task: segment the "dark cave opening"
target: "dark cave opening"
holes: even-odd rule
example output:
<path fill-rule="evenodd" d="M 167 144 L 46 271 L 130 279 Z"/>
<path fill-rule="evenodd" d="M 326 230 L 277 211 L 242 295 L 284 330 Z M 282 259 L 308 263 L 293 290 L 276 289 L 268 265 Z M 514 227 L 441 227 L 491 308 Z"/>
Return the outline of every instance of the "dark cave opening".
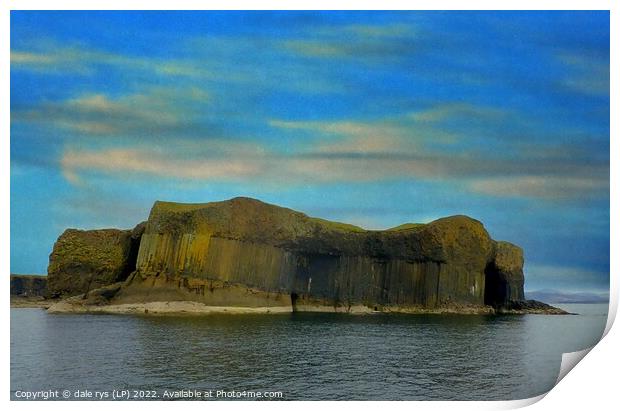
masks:
<path fill-rule="evenodd" d="M 296 306 L 298 298 L 299 297 L 297 293 L 293 292 L 291 294 L 291 303 L 293 312 L 297 311 L 296 310 Z"/>
<path fill-rule="evenodd" d="M 485 305 L 489 305 L 495 307 L 503 305 L 507 300 L 507 284 L 501 277 L 495 265 L 491 263 L 485 269 L 485 279 L 484 302 Z"/>

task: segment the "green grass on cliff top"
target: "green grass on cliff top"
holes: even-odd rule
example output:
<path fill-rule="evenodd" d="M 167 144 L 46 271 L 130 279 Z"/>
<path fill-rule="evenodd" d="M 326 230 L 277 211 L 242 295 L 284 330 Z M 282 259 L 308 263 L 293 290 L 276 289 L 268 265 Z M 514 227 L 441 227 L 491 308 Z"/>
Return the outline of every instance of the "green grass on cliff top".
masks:
<path fill-rule="evenodd" d="M 328 228 L 338 230 L 354 232 L 364 232 L 369 231 L 357 226 L 350 224 L 332 221 L 314 217 L 308 217 L 309 219 L 318 223 Z"/>
<path fill-rule="evenodd" d="M 327 228 L 334 230 L 353 232 L 384 231 L 398 231 L 417 228 L 426 225 L 421 223 L 407 223 L 384 230 L 367 230 L 358 226 L 351 224 L 333 221 L 315 217 L 311 217 L 297 211 L 263 202 L 255 199 L 242 197 L 237 197 L 232 199 L 218 202 L 200 203 L 183 203 L 160 201 L 156 201 L 153 207 L 163 211 L 174 212 L 188 212 L 201 209 L 207 207 L 211 207 L 221 205 L 235 201 L 239 201 L 267 206 L 284 211 L 300 214 L 313 221 Z"/>
<path fill-rule="evenodd" d="M 386 231 L 399 231 L 403 230 L 412 229 L 424 226 L 426 224 L 420 223 L 405 223 L 398 226 L 387 229 Z"/>

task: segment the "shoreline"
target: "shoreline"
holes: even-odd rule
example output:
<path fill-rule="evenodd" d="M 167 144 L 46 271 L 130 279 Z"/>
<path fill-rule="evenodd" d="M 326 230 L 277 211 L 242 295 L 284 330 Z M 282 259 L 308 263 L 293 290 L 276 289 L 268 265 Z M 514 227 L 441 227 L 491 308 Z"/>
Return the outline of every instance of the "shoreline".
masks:
<path fill-rule="evenodd" d="M 136 303 L 92 305 L 82 303 L 81 299 L 68 299 L 49 304 L 49 307 L 39 306 L 47 309 L 48 313 L 59 314 L 114 314 L 129 315 L 133 314 L 142 315 L 175 315 L 246 314 L 268 314 L 315 313 L 333 313 L 357 315 L 392 314 L 425 315 L 519 315 L 529 314 L 546 315 L 564 315 L 569 313 L 559 309 L 549 310 L 497 310 L 489 306 L 447 307 L 432 308 L 412 307 L 384 307 L 380 310 L 375 310 L 363 305 L 356 305 L 344 307 L 339 307 L 319 305 L 290 306 L 273 306 L 253 307 L 231 306 L 212 306 L 192 301 L 159 301 Z"/>
<path fill-rule="evenodd" d="M 11 296 L 10 301 L 10 308 L 38 308 L 47 309 L 53 305 L 57 303 L 57 301 L 49 300 L 42 297 L 21 297 Z"/>
<path fill-rule="evenodd" d="M 59 313 L 77 313 L 134 314 L 161 315 L 167 315 L 188 314 L 193 315 L 216 314 L 222 313 L 231 314 L 264 314 L 293 313 L 291 307 L 280 306 L 266 307 L 245 307 L 223 306 L 209 306 L 200 303 L 189 301 L 182 301 L 134 303 L 99 305 L 93 305 L 77 304 L 65 300 L 56 303 L 49 307 L 47 311 L 54 314 Z"/>

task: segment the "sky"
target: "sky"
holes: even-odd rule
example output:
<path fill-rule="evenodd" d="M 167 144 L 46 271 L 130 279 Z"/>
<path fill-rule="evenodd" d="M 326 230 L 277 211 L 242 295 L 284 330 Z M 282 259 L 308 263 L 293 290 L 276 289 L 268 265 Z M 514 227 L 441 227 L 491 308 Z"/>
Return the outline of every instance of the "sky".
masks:
<path fill-rule="evenodd" d="M 11 11 L 11 273 L 45 273 L 53 242 L 68 227 L 91 229 L 109 227 L 130 228 L 147 218 L 153 201 L 206 202 L 246 196 L 305 212 L 309 215 L 354 224 L 370 229 L 382 229 L 408 222 L 428 222 L 447 215 L 465 214 L 482 221 L 493 238 L 519 244 L 525 251 L 526 290 L 604 291 L 609 289 L 609 109 L 609 12 L 69 12 Z"/>

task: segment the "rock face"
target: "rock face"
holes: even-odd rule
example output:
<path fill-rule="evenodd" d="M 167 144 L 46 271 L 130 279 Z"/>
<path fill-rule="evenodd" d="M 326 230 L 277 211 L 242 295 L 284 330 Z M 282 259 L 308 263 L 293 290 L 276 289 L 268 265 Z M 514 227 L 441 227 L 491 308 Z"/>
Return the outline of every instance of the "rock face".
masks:
<path fill-rule="evenodd" d="M 523 306 L 523 254 L 520 248 L 509 243 L 494 241 L 479 221 L 465 216 L 454 216 L 440 219 L 427 224 L 405 224 L 386 231 L 368 231 L 355 226 L 310 217 L 302 213 L 247 198 L 237 198 L 227 201 L 199 204 L 156 202 L 146 223 L 142 223 L 133 230 L 97 230 L 89 231 L 67 230 L 58 240 L 50 257 L 49 288 L 56 295 L 75 295 L 106 286 L 101 293 L 93 292 L 90 298 L 96 303 L 131 304 L 164 301 L 191 301 L 213 306 L 260 307 L 289 307 L 294 310 L 349 310 L 392 311 L 440 310 L 446 306 L 465 311 L 471 307 L 505 309 Z M 110 285 L 124 280 L 123 284 Z"/>
<path fill-rule="evenodd" d="M 507 307 L 516 302 L 524 301 L 524 283 L 523 266 L 524 262 L 522 249 L 510 243 L 499 241 L 496 245 L 494 258 L 486 269 L 485 304 L 497 307 Z"/>
<path fill-rule="evenodd" d="M 202 204 L 155 203 L 142 236 L 134 274 L 116 297 L 119 302 L 170 300 L 193 300 L 212 305 L 257 306 L 292 305 L 297 311 L 327 306 L 345 310 L 355 305 L 362 305 L 375 310 L 397 310 L 405 308 L 435 308 L 449 305 L 482 306 L 489 301 L 498 306 L 523 293 L 522 270 L 520 288 L 516 276 L 522 266 L 522 259 L 512 260 L 514 256 L 504 251 L 512 245 L 494 242 L 480 222 L 465 216 L 446 217 L 427 224 L 408 224 L 384 231 L 368 231 L 354 226 L 312 218 L 298 212 L 246 198 L 237 198 L 227 201 Z M 510 294 L 485 293 L 486 281 L 509 284 Z"/>
<path fill-rule="evenodd" d="M 43 297 L 47 296 L 47 277 L 38 275 L 16 275 L 12 274 L 10 277 L 10 292 L 11 296 L 22 297 Z"/>
<path fill-rule="evenodd" d="M 124 280 L 135 268 L 135 262 L 144 224 L 139 224 L 135 229 L 129 230 L 106 229 L 85 231 L 73 229 L 67 229 L 58 239 L 51 254 L 48 269 L 48 289 L 51 297 L 69 296 L 86 293 L 90 290 Z"/>

